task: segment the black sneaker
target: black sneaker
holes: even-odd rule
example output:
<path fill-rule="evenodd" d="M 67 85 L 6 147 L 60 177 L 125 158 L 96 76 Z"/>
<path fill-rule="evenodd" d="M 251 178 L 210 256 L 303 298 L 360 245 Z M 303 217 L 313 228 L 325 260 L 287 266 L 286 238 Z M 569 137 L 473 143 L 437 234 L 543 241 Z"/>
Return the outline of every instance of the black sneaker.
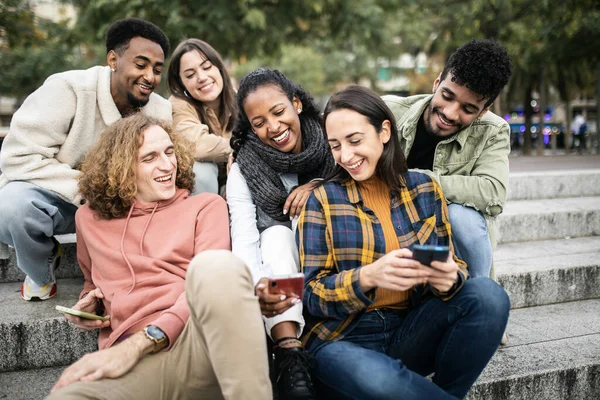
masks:
<path fill-rule="evenodd" d="M 279 394 L 279 400 L 315 400 L 317 399 L 310 373 L 312 367 L 313 361 L 312 357 L 305 351 L 303 347 L 294 347 L 290 348 L 277 348 L 275 351 L 275 369 L 277 373 L 277 387 Z"/>

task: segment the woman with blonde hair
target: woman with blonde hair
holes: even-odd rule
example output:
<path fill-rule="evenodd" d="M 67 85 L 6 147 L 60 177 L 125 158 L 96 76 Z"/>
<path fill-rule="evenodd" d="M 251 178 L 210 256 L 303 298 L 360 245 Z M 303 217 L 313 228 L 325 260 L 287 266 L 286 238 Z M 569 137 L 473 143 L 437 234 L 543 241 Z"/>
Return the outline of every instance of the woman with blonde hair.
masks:
<path fill-rule="evenodd" d="M 99 329 L 99 351 L 87 355 L 65 370 L 54 387 L 50 399 L 110 398 L 181 399 L 186 398 L 270 399 L 272 395 L 259 305 L 254 294 L 251 274 L 242 261 L 230 252 L 227 206 L 219 195 L 206 193 L 190 197 L 194 184 L 193 160 L 188 151 L 188 143 L 167 124 L 140 114 L 120 120 L 106 129 L 83 162 L 80 190 L 87 203 L 76 212 L 77 258 L 85 279 L 83 289 L 74 309 L 107 317 L 105 321 L 85 319 L 66 314 L 66 318 L 83 330 Z"/>
<path fill-rule="evenodd" d="M 236 95 L 228 71 L 219 53 L 207 43 L 199 39 L 192 38 L 182 41 L 174 50 L 168 70 L 168 85 L 172 95 L 169 99 L 172 105 L 174 129 L 186 136 L 192 143 L 194 159 L 194 171 L 196 175 L 196 189 L 193 194 L 205 192 L 217 193 L 224 187 L 226 179 L 226 166 L 232 150 L 228 143 L 237 115 Z"/>

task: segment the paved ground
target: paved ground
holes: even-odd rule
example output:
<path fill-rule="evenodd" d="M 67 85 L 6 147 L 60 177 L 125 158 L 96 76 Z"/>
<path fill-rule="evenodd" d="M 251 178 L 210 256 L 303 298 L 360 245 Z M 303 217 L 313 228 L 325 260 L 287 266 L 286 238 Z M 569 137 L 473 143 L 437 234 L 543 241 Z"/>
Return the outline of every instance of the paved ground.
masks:
<path fill-rule="evenodd" d="M 516 172 L 545 171 L 570 170 L 600 169 L 600 155 L 583 155 L 574 154 L 570 155 L 555 155 L 533 156 L 511 156 L 509 160 L 510 172 Z"/>

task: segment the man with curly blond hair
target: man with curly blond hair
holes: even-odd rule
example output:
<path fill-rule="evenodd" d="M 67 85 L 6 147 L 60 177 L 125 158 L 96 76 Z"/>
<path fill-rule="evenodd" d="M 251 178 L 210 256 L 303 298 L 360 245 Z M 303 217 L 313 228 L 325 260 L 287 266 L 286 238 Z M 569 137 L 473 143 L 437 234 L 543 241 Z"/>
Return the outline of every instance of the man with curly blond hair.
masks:
<path fill-rule="evenodd" d="M 53 389 L 50 399 L 181 399 L 186 398 L 269 399 L 272 393 L 268 374 L 267 353 L 259 307 L 249 269 L 230 250 L 227 205 L 219 195 L 208 193 L 190 197 L 194 185 L 193 162 L 188 143 L 172 130 L 171 126 L 139 114 L 120 120 L 104 131 L 83 162 L 79 187 L 86 204 L 76 212 L 78 262 L 86 280 L 75 309 L 107 316 L 106 322 L 64 315 L 80 329 L 99 329 L 99 351 L 87 355 L 65 370 Z"/>
<path fill-rule="evenodd" d="M 13 117 L 8 135 L 4 141 L 0 158 L 0 204 L 0 258 L 6 251 L 5 243 L 15 248 L 17 265 L 26 275 L 21 288 L 21 297 L 25 300 L 47 300 L 56 294 L 55 270 L 59 264 L 62 250 L 54 235 L 74 232 L 74 215 L 82 200 L 77 188 L 78 166 L 102 130 L 124 116 L 137 112 L 171 121 L 171 107 L 168 101 L 153 92 L 160 82 L 165 59 L 169 52 L 169 40 L 158 27 L 144 20 L 130 18 L 115 22 L 108 30 L 106 36 L 107 66 L 97 66 L 84 70 L 67 71 L 50 76 L 41 87 L 29 96 Z"/>

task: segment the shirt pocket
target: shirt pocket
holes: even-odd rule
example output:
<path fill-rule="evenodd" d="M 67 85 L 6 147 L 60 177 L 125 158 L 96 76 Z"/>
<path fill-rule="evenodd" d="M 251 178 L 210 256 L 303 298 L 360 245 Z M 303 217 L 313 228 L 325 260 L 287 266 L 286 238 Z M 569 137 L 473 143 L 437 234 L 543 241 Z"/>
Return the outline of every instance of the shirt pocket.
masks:
<path fill-rule="evenodd" d="M 420 244 L 436 244 L 431 241 L 432 235 L 435 231 L 436 223 L 436 215 L 434 214 L 431 216 L 415 222 L 412 224 L 414 235 L 415 233 L 416 241 Z M 434 241 L 437 242 L 437 240 Z"/>

